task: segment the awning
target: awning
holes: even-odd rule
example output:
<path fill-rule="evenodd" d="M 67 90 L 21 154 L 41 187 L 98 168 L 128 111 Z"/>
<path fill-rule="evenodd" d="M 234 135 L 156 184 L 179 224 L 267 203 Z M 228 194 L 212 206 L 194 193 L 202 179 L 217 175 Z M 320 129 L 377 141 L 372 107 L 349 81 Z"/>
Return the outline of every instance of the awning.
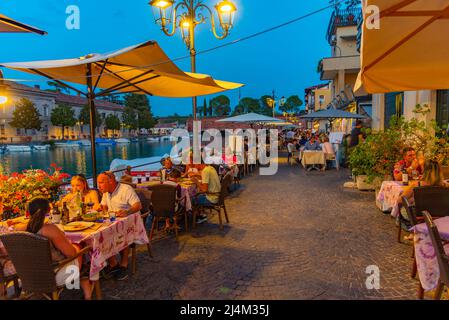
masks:
<path fill-rule="evenodd" d="M 48 34 L 44 31 L 40 30 L 36 28 L 22 23 L 14 20 L 2 14 L 0 14 L 0 33 L 36 33 L 42 35 Z"/>
<path fill-rule="evenodd" d="M 329 120 L 338 119 L 364 119 L 368 118 L 362 115 L 349 112 L 338 109 L 324 109 L 326 110 L 321 110 L 305 115 L 299 117 L 302 119 L 316 120 L 321 119 Z"/>
<path fill-rule="evenodd" d="M 151 41 L 106 54 L 91 54 L 83 57 L 71 59 L 28 62 L 6 63 L 0 63 L 1 66 L 16 70 L 44 76 L 56 80 L 86 85 L 86 77 L 89 65 L 91 69 L 91 78 L 95 88 L 102 88 L 106 90 L 95 95 L 98 97 L 109 94 L 113 92 L 128 93 L 130 92 L 165 97 L 174 97 L 181 98 L 213 94 L 241 87 L 242 84 L 216 80 L 207 75 L 201 74 L 185 73 L 172 62 L 156 42 Z"/>
<path fill-rule="evenodd" d="M 282 120 L 275 118 L 255 113 L 247 113 L 249 114 L 245 114 L 232 117 L 219 120 L 216 121 L 219 122 L 227 122 L 246 123 L 265 123 L 282 122 Z"/>
<path fill-rule="evenodd" d="M 365 15 L 363 27 L 361 57 L 361 70 L 354 91 L 358 90 L 363 86 L 368 93 L 380 93 L 400 91 L 432 90 L 449 88 L 449 61 L 448 57 L 449 47 L 447 36 L 449 29 L 449 0 L 367 0 L 363 11 Z M 371 27 L 369 10 L 365 10 L 367 6 L 376 6 L 380 8 L 380 29 L 368 29 L 367 24 Z"/>

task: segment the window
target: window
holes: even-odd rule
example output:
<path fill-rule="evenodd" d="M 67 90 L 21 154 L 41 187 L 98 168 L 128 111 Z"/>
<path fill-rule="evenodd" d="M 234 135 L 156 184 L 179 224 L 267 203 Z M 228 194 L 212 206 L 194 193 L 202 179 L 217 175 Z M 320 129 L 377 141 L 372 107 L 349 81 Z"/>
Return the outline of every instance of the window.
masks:
<path fill-rule="evenodd" d="M 320 95 L 319 98 L 319 104 L 321 107 L 324 103 L 325 101 L 325 96 L 324 95 Z"/>
<path fill-rule="evenodd" d="M 404 109 L 404 93 L 402 92 L 395 92 L 391 93 L 386 93 L 385 96 L 385 118 L 384 125 L 387 129 L 390 125 L 391 118 L 396 117 L 394 116 L 399 117 L 403 115 Z"/>
<path fill-rule="evenodd" d="M 5 135 L 6 134 L 5 129 L 5 125 L 3 124 L 1 125 L 0 126 L 0 135 Z"/>
<path fill-rule="evenodd" d="M 43 115 L 44 117 L 48 117 L 49 115 L 49 106 L 46 104 L 44 104 L 43 107 Z"/>
<path fill-rule="evenodd" d="M 449 124 L 449 90 L 438 90 L 437 93 L 437 110 L 436 119 L 437 123 L 440 128 L 444 128 L 446 129 Z"/>
<path fill-rule="evenodd" d="M 43 129 L 43 132 L 46 134 L 50 133 L 49 132 L 48 125 L 45 125 Z"/>
<path fill-rule="evenodd" d="M 18 128 L 16 130 L 17 135 L 20 136 L 21 134 L 21 130 L 22 129 Z"/>

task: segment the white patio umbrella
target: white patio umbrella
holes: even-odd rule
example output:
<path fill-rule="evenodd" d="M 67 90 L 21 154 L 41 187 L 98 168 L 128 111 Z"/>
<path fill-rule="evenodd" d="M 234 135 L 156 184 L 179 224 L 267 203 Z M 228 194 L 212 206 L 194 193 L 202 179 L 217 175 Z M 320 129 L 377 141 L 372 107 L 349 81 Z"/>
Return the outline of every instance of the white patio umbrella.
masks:
<path fill-rule="evenodd" d="M 255 113 L 247 113 L 249 114 L 245 114 L 232 117 L 219 120 L 216 122 L 227 122 L 246 123 L 272 123 L 283 122 L 282 120 L 275 118 Z"/>
<path fill-rule="evenodd" d="M 44 35 L 48 33 L 46 32 L 31 26 L 22 23 L 12 19 L 2 14 L 0 14 L 0 33 L 34 33 L 42 35 Z"/>

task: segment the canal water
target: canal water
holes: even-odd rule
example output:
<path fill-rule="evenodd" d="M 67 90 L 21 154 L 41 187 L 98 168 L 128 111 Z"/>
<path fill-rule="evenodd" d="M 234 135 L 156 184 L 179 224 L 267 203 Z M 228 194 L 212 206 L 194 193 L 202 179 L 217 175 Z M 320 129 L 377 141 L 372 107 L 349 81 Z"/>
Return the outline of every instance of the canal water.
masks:
<path fill-rule="evenodd" d="M 91 150 L 90 146 L 73 148 L 65 147 L 55 147 L 47 151 L 15 152 L 11 152 L 0 155 L 1 166 L 6 173 L 19 172 L 25 169 L 48 169 L 53 162 L 64 169 L 62 171 L 72 175 L 77 174 L 83 174 L 90 177 L 92 174 Z M 155 142 L 151 143 L 143 140 L 138 142 L 132 142 L 129 144 L 119 144 L 112 146 L 97 146 L 97 172 L 108 170 L 113 159 L 122 159 L 127 160 L 159 156 L 170 153 L 173 143 L 168 141 Z"/>

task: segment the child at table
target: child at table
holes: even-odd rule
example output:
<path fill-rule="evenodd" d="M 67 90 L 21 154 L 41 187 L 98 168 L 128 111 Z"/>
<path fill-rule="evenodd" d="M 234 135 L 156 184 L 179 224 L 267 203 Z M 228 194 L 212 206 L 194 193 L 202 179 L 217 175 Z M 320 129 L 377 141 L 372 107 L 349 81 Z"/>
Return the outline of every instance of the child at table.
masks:
<path fill-rule="evenodd" d="M 55 225 L 44 223 L 46 214 L 48 214 L 50 210 L 50 205 L 48 200 L 43 198 L 37 198 L 28 203 L 28 211 L 30 215 L 30 219 L 27 225 L 26 231 L 30 233 L 36 234 L 46 238 L 49 240 L 50 244 L 51 255 L 53 262 L 59 262 L 68 258 L 75 256 L 79 250 L 79 248 L 72 244 L 63 232 Z M 82 257 L 78 258 L 57 272 L 56 277 L 56 284 L 59 286 L 64 286 L 65 282 L 72 273 L 67 271 L 69 267 L 74 266 L 79 269 L 82 264 Z M 80 280 L 80 284 L 83 290 L 85 300 L 91 300 L 93 290 L 93 286 L 88 279 L 85 278 Z"/>

